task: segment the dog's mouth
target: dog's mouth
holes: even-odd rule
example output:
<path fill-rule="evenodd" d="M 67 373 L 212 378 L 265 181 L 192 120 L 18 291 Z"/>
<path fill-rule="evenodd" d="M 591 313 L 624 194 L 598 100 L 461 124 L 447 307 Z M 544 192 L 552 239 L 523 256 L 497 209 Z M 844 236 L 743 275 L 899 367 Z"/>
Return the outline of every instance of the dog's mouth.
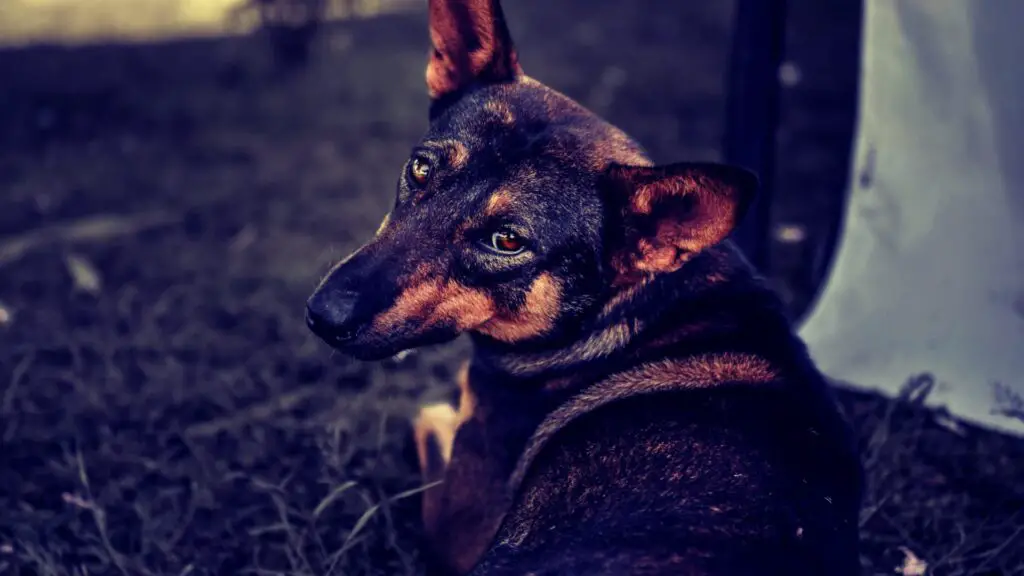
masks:
<path fill-rule="evenodd" d="M 369 362 L 383 361 L 388 360 L 399 361 L 408 355 L 409 350 L 399 346 L 368 345 L 346 340 L 323 339 L 331 348 L 345 355 L 360 361 Z"/>
<path fill-rule="evenodd" d="M 396 352 L 391 351 L 394 349 L 372 349 L 364 347 L 358 347 L 348 346 L 343 348 L 335 347 L 336 350 L 363 362 L 378 362 L 382 361 L 394 364 L 397 364 L 402 362 L 415 352 L 413 349 L 401 349 Z"/>
<path fill-rule="evenodd" d="M 364 362 L 387 361 L 399 363 L 413 355 L 419 347 L 445 343 L 457 337 L 444 330 L 432 330 L 414 335 L 382 335 L 365 328 L 350 330 L 325 329 L 307 318 L 307 325 L 313 333 L 333 349 L 343 354 Z"/>
<path fill-rule="evenodd" d="M 325 343 L 342 354 L 364 361 L 379 361 L 389 359 L 400 361 L 407 357 L 410 350 L 424 346 L 444 343 L 457 337 L 460 331 L 454 322 L 428 322 L 414 315 L 382 321 L 372 297 L 366 302 L 363 294 L 349 290 L 330 288 L 317 290 L 307 301 L 305 320 L 309 329 Z"/>

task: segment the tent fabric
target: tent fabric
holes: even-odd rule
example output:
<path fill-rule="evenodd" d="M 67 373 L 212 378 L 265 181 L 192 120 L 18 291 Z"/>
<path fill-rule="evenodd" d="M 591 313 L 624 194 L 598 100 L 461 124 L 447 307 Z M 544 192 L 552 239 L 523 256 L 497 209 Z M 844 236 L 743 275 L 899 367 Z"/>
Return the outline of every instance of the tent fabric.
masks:
<path fill-rule="evenodd" d="M 911 375 L 930 372 L 939 383 L 928 403 L 946 406 L 953 414 L 989 427 L 1024 434 L 1024 421 L 1000 414 L 1024 393 L 1024 66 L 1019 65 L 1024 52 L 1024 2 L 1017 0 L 865 0 L 861 93 L 858 131 L 843 233 L 832 270 L 820 298 L 799 330 L 824 372 L 839 380 L 896 394 Z"/>

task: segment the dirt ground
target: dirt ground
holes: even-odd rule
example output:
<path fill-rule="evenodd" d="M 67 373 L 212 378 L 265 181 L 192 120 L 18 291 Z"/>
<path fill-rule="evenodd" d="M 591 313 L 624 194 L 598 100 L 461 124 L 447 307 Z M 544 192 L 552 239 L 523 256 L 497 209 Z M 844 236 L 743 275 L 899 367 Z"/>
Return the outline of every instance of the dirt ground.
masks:
<path fill-rule="evenodd" d="M 399 363 L 362 364 L 332 353 L 303 326 L 303 302 L 327 266 L 371 234 L 391 202 L 399 166 L 427 124 L 422 72 L 427 42 L 423 13 L 339 25 L 323 38 L 308 69 L 288 74 L 275 69 L 260 38 L 63 49 L 43 47 L 0 52 L 0 575 L 421 574 L 416 511 L 419 484 L 410 450 L 408 419 L 419 402 L 451 394 L 454 363 L 467 352 L 463 341 L 422 351 Z M 605 2 L 518 0 L 506 7 L 527 71 L 626 128 L 661 161 L 718 158 L 730 3 L 717 0 Z M 1013 439 L 972 428 L 918 407 L 912 395 L 894 403 L 866 393 L 841 391 L 842 405 L 859 431 L 870 482 L 863 518 L 865 574 L 890 574 L 917 557 L 938 574 L 1024 574 L 1024 445 Z M 779 222 L 798 221 L 820 236 L 837 201 L 834 183 L 844 179 L 853 101 L 850 84 L 832 83 L 789 95 L 782 140 L 788 150 L 804 150 L 780 175 Z M 834 41 L 852 29 L 842 20 L 820 25 L 805 15 L 802 26 Z M 796 42 L 816 63 L 804 69 L 809 78 L 829 68 L 820 45 Z M 796 309 L 813 290 L 777 275 Z"/>

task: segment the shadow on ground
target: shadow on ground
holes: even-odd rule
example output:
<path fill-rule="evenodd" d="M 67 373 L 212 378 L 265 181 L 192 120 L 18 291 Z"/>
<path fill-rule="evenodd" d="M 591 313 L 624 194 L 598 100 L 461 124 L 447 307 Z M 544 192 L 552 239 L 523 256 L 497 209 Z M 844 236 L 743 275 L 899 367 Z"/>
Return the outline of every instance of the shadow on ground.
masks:
<path fill-rule="evenodd" d="M 421 567 L 415 511 L 418 482 L 409 452 L 407 420 L 418 402 L 451 393 L 453 366 L 466 350 L 463 342 L 427 350 L 400 363 L 358 364 L 331 353 L 307 332 L 301 319 L 304 300 L 328 265 L 372 232 L 390 204 L 398 167 L 426 125 L 422 75 L 426 37 L 423 15 L 406 15 L 338 26 L 325 36 L 309 69 L 286 75 L 273 68 L 262 44 L 252 39 L 212 40 L 129 47 L 39 48 L 0 52 L 0 423 L 0 574 L 419 574 Z M 866 573 L 892 573 L 910 550 L 942 574 L 1011 574 L 1024 572 L 1024 448 L 1010 439 L 951 422 L 908 401 L 892 403 L 868 394 L 842 393 L 843 406 L 859 428 L 872 482 L 864 514 Z M 577 5 L 578 11 L 542 11 L 539 0 L 524 1 L 507 10 L 530 73 L 579 99 L 637 136 L 659 160 L 716 158 L 721 128 L 721 80 L 728 30 L 728 3 L 681 2 L 666 16 L 655 1 Z"/>

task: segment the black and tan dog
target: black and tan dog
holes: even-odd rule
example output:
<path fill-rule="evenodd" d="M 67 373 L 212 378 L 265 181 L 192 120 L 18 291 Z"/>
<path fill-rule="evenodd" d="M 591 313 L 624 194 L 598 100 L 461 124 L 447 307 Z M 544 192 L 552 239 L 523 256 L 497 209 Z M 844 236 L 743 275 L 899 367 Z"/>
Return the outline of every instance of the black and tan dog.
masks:
<path fill-rule="evenodd" d="M 756 177 L 738 168 L 697 162 L 654 167 L 635 141 L 573 101 L 523 74 L 497 0 L 429 0 L 432 49 L 425 76 L 431 98 L 430 129 L 411 155 L 398 182 L 397 200 L 372 240 L 332 270 L 309 300 L 307 320 L 312 330 L 337 349 L 366 361 L 470 333 L 475 353 L 461 376 L 459 408 L 441 404 L 424 407 L 415 424 L 416 445 L 425 481 L 444 480 L 423 495 L 424 528 L 445 571 L 456 574 L 720 574 L 851 575 L 859 573 L 857 524 L 862 468 L 826 385 L 783 315 L 779 304 L 726 239 L 756 192 Z"/>

